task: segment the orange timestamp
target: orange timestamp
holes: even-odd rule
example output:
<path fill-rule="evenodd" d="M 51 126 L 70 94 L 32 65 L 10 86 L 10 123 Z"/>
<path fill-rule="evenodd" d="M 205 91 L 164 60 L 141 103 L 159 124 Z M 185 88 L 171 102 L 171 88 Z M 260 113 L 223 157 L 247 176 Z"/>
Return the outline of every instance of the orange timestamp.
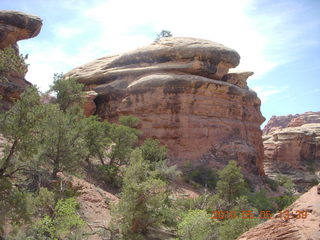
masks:
<path fill-rule="evenodd" d="M 212 210 L 212 215 L 211 219 L 222 220 L 239 218 L 246 219 L 268 219 L 272 218 L 275 214 L 270 211 L 261 211 L 257 213 L 250 211 L 252 210 L 236 212 L 238 211 L 230 211 L 214 210 L 213 212 Z M 276 216 L 281 218 L 285 220 L 292 218 L 302 219 L 306 219 L 308 215 L 308 212 L 303 210 L 299 210 L 292 212 L 286 210 L 284 211 L 279 211 Z"/>

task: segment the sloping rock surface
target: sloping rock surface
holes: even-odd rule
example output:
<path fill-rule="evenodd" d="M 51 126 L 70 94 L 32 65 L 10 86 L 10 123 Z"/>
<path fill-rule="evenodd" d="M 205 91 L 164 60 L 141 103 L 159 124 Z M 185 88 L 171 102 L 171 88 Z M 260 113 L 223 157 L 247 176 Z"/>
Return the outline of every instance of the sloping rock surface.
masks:
<path fill-rule="evenodd" d="M 109 227 L 111 221 L 110 208 L 110 204 L 119 200 L 117 197 L 110 193 L 105 191 L 94 185 L 82 179 L 80 179 L 74 176 L 69 176 L 67 177 L 61 173 L 59 173 L 59 177 L 65 181 L 71 183 L 74 188 L 80 189 L 79 191 L 80 195 L 76 198 L 80 204 L 80 208 L 79 210 L 81 215 L 85 221 L 87 225 L 86 232 L 91 233 L 88 236 L 88 240 L 103 240 L 104 238 L 102 233 Z"/>
<path fill-rule="evenodd" d="M 282 210 L 283 214 L 275 214 L 271 219 L 266 222 L 259 225 L 240 236 L 238 240 L 309 240 L 320 240 L 320 194 L 317 193 L 317 186 L 315 186 L 308 191 L 308 192 L 304 194 L 295 202 L 283 211 Z M 287 219 L 287 212 L 289 217 Z"/>
<path fill-rule="evenodd" d="M 65 75 L 76 78 L 86 85 L 86 90 L 97 92 L 97 97 L 93 100 L 96 104 L 96 114 L 109 121 L 117 121 L 118 117 L 124 115 L 135 115 L 141 119 L 140 128 L 143 132 L 143 138 L 157 138 L 169 148 L 170 158 L 178 164 L 184 164 L 187 159 L 195 162 L 211 150 L 218 161 L 220 158 L 237 160 L 241 165 L 252 171 L 263 173 L 262 166 L 263 152 L 260 125 L 264 120 L 260 111 L 260 101 L 255 92 L 249 89 L 245 80 L 254 73 L 250 72 L 228 71 L 239 64 L 240 58 L 237 52 L 220 44 L 200 39 L 176 37 L 178 38 L 164 38 L 150 45 L 127 53 L 111 56 L 103 57 L 74 69 Z"/>

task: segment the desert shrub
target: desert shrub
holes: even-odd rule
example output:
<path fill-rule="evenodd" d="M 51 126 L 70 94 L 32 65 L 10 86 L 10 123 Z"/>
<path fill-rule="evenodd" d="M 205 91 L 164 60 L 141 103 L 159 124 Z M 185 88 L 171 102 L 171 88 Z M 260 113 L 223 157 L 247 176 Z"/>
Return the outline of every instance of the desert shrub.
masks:
<path fill-rule="evenodd" d="M 210 189 L 214 189 L 216 186 L 218 179 L 217 173 L 213 170 L 207 167 L 203 166 L 194 166 L 190 163 L 189 162 L 185 168 L 185 180 L 188 182 L 194 182 L 198 184 L 200 184 L 200 186 L 206 187 Z"/>
<path fill-rule="evenodd" d="M 0 181 L 0 238 L 3 233 L 3 227 L 5 223 L 10 222 L 11 224 L 20 226 L 22 224 L 30 222 L 33 211 L 31 199 L 31 194 L 21 191 L 14 186 L 11 181 L 3 177 Z"/>
<path fill-rule="evenodd" d="M 122 125 L 132 128 L 137 128 L 139 124 L 140 121 L 139 118 L 136 117 L 131 115 L 127 115 L 129 116 L 121 116 L 119 119 L 119 123 Z"/>
<path fill-rule="evenodd" d="M 166 147 L 161 145 L 159 141 L 155 139 L 146 139 L 143 144 L 140 148 L 141 149 L 142 157 L 146 160 L 150 161 L 151 162 L 158 162 L 162 161 L 166 159 L 167 151 Z"/>
<path fill-rule="evenodd" d="M 286 190 L 286 194 L 290 195 L 294 195 L 293 194 L 295 190 L 295 185 L 292 180 L 288 177 L 283 175 L 278 175 L 276 178 L 277 183 L 278 181 L 279 186 L 281 186 L 285 188 Z"/>
<path fill-rule="evenodd" d="M 297 198 L 296 196 L 292 196 L 291 194 L 284 194 L 284 195 L 274 198 L 274 200 L 276 203 L 278 207 L 278 210 L 282 210 L 293 203 Z"/>
<path fill-rule="evenodd" d="M 183 216 L 182 220 L 178 225 L 178 231 L 177 231 L 180 238 L 180 239 L 191 240 L 204 240 L 217 239 L 215 238 L 216 236 L 215 229 L 213 221 L 211 219 L 211 215 L 206 212 L 207 211 L 201 210 L 190 210 Z"/>
<path fill-rule="evenodd" d="M 170 31 L 166 30 L 162 30 L 158 35 L 157 33 L 157 36 L 155 40 L 156 43 L 158 41 L 162 38 L 172 37 L 172 35 Z"/>
<path fill-rule="evenodd" d="M 84 222 L 81 218 L 77 212 L 79 205 L 75 198 L 68 198 L 59 200 L 55 205 L 54 212 L 50 215 L 46 215 L 36 222 L 32 226 L 28 231 L 28 239 L 37 239 L 35 240 L 50 239 L 69 239 L 73 237 L 76 233 L 80 231 L 84 224 Z"/>
<path fill-rule="evenodd" d="M 267 197 L 267 192 L 265 189 L 261 189 L 261 190 L 255 193 L 253 193 L 249 194 L 249 200 L 252 205 L 253 206 L 259 210 L 257 211 L 270 211 L 275 212 L 276 210 L 274 205 L 271 199 Z"/>
<path fill-rule="evenodd" d="M 228 165 L 223 169 L 218 172 L 219 176 L 219 180 L 217 183 L 217 192 L 220 197 L 230 203 L 238 197 L 247 194 L 248 190 L 246 186 L 245 181 L 240 169 L 237 165 L 235 161 L 230 161 Z"/>
<path fill-rule="evenodd" d="M 176 165 L 169 166 L 168 161 L 166 160 L 162 160 L 164 161 L 155 162 L 151 168 L 155 170 L 155 171 L 162 180 L 167 181 L 173 181 L 180 178 L 182 173 L 181 172 Z"/>
<path fill-rule="evenodd" d="M 243 233 L 247 231 L 251 228 L 257 225 L 262 221 L 258 219 L 255 219 L 233 218 L 235 219 L 230 219 L 222 222 L 220 227 L 219 228 L 219 239 L 224 240 L 231 240 L 235 239 L 241 235 Z"/>
<path fill-rule="evenodd" d="M 54 79 L 53 83 L 50 87 L 48 93 L 52 93 L 57 96 L 54 102 L 58 104 L 61 110 L 65 113 L 67 109 L 71 110 L 70 109 L 76 106 L 78 111 L 80 111 L 80 103 L 83 102 L 83 93 L 82 88 L 83 90 L 84 85 L 78 82 L 77 81 L 76 79 L 72 78 L 67 78 L 62 74 L 56 74 L 58 73 L 54 74 Z"/>
<path fill-rule="evenodd" d="M 10 73 L 23 73 L 27 70 L 27 66 L 25 63 L 26 58 L 27 60 L 27 55 L 21 55 L 23 54 L 18 55 L 13 47 L 8 47 L 4 49 L 0 49 L 0 83 L 3 82 L 7 82 L 9 77 Z"/>
<path fill-rule="evenodd" d="M 132 152 L 129 164 L 125 170 L 124 174 L 122 192 L 121 191 L 120 201 L 113 208 L 112 212 L 114 224 L 120 231 L 124 239 L 142 239 L 142 236 L 148 232 L 149 227 L 155 227 L 164 222 L 165 221 L 162 210 L 166 208 L 168 200 L 169 193 L 165 182 L 156 177 L 157 175 L 150 169 L 149 162 L 143 159 L 140 149 Z"/>
<path fill-rule="evenodd" d="M 265 177 L 265 181 L 272 191 L 277 191 L 278 189 L 278 187 L 279 183 L 277 181 L 267 177 Z"/>
<path fill-rule="evenodd" d="M 98 179 L 106 184 L 112 185 L 112 186 L 116 187 L 120 187 L 122 184 L 122 178 L 119 174 L 119 167 L 115 165 L 98 165 L 100 166 L 96 166 L 96 172 Z"/>
<path fill-rule="evenodd" d="M 43 110 L 42 106 L 40 104 L 40 97 L 36 88 L 27 88 L 23 94 L 21 94 L 20 98 L 9 111 L 0 114 L 0 133 L 7 139 L 9 143 L 5 145 L 5 150 L 3 155 L 0 159 L 0 178 L 5 176 L 12 175 L 19 169 L 20 165 L 26 165 L 32 160 L 33 155 L 37 153 L 39 145 L 38 136 L 39 138 L 39 126 L 41 121 Z"/>
<path fill-rule="evenodd" d="M 112 142 L 111 152 L 108 155 L 110 159 L 110 165 L 115 164 L 119 166 L 127 163 L 130 155 L 133 150 L 136 143 L 138 139 L 138 135 L 139 133 L 136 129 L 128 127 L 123 125 L 111 124 L 108 135 Z"/>

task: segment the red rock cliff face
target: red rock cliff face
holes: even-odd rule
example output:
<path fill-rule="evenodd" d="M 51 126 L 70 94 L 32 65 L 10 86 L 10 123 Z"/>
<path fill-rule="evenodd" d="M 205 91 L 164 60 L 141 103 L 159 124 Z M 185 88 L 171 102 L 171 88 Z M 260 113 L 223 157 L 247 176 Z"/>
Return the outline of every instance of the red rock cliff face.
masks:
<path fill-rule="evenodd" d="M 17 41 L 30 38 L 37 36 L 40 31 L 42 24 L 42 20 L 38 17 L 27 14 L 21 12 L 13 11 L 0 11 L 0 50 L 12 46 L 16 50 L 16 54 L 20 54 L 18 48 Z M 20 66 L 26 70 L 23 72 L 11 72 L 8 78 L 8 82 L 0 82 L 0 94 L 3 98 L 2 103 L 4 104 L 4 108 L 8 109 L 13 101 L 18 98 L 23 91 L 26 87 L 31 85 L 24 77 L 27 71 L 27 66 Z"/>
<path fill-rule="evenodd" d="M 157 138 L 169 148 L 169 154 L 171 159 L 182 165 L 187 160 L 191 160 L 196 163 L 202 156 L 210 151 L 218 159 L 235 159 L 246 169 L 254 169 L 262 174 L 263 149 L 260 126 L 264 120 L 260 111 L 260 101 L 256 94 L 247 87 L 246 80 L 253 72 L 229 72 L 229 68 L 233 68 L 238 65 L 240 58 L 237 52 L 220 44 L 205 40 L 190 38 L 165 38 L 146 47 L 130 52 L 119 55 L 103 57 L 73 70 L 66 75 L 76 78 L 86 85 L 87 90 L 93 90 L 98 94 L 95 100 L 98 115 L 109 121 L 116 121 L 119 116 L 132 114 L 140 118 L 141 122 L 140 128 L 143 132 L 143 138 Z"/>
<path fill-rule="evenodd" d="M 300 115 L 299 114 L 279 117 L 272 117 L 264 129 L 266 133 L 263 137 L 265 160 L 265 169 L 267 174 L 272 176 L 275 172 L 282 173 L 287 173 L 293 176 L 296 180 L 304 182 L 312 181 L 315 177 L 314 173 L 319 175 L 320 171 L 320 112 L 307 112 Z M 285 119 L 287 122 L 280 127 L 279 124 L 275 124 L 277 119 Z M 308 170 L 314 177 L 307 176 Z"/>

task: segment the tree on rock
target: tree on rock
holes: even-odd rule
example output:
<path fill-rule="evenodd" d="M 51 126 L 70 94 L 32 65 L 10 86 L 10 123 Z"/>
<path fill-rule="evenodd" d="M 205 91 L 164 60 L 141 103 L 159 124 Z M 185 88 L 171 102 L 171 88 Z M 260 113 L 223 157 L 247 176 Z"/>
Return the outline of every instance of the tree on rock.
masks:
<path fill-rule="evenodd" d="M 156 43 L 158 41 L 162 38 L 172 37 L 173 36 L 170 31 L 166 30 L 162 30 L 158 35 L 157 33 L 157 36 L 155 40 Z"/>

